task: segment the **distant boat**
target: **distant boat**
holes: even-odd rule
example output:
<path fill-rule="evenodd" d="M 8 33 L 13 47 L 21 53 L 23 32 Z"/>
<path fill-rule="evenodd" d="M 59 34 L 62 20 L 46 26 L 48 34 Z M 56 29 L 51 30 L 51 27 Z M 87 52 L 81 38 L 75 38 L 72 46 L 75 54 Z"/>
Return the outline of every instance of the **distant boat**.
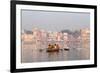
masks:
<path fill-rule="evenodd" d="M 63 50 L 69 51 L 70 48 L 67 46 L 62 48 L 65 49 Z"/>
<path fill-rule="evenodd" d="M 39 49 L 40 53 L 41 52 L 45 49 Z"/>
<path fill-rule="evenodd" d="M 69 51 L 69 48 L 64 48 L 64 50 Z"/>

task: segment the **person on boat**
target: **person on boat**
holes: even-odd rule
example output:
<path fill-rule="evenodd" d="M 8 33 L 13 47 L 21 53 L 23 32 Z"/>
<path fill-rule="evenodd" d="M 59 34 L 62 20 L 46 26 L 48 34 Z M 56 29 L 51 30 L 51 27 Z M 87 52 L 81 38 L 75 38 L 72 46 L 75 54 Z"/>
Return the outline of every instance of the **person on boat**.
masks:
<path fill-rule="evenodd" d="M 54 49 L 57 49 L 57 45 L 55 43 L 54 45 Z"/>
<path fill-rule="evenodd" d="M 48 46 L 48 49 L 52 49 L 52 45 L 50 43 Z"/>
<path fill-rule="evenodd" d="M 58 44 L 54 44 L 54 49 L 58 50 L 59 49 L 59 45 Z"/>
<path fill-rule="evenodd" d="M 57 44 L 56 43 L 56 48 L 59 49 L 59 45 Z"/>

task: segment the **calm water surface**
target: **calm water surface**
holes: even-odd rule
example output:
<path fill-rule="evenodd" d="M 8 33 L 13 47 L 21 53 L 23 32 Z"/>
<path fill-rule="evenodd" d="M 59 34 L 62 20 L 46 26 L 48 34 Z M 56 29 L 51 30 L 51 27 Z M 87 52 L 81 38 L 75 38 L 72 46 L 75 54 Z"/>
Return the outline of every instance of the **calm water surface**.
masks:
<path fill-rule="evenodd" d="M 55 61 L 65 61 L 72 60 L 70 61 L 75 60 L 86 60 L 90 58 L 90 49 L 88 49 L 82 48 L 84 49 L 80 48 L 70 48 L 68 52 L 68 50 L 59 50 L 59 52 L 47 52 L 45 48 L 41 51 L 39 50 L 33 49 L 35 48 L 31 45 L 33 44 L 24 44 L 23 46 L 22 44 L 22 48 L 21 51 L 22 49 L 21 54 L 22 54 L 21 59 L 22 63 L 27 63 L 36 62 L 40 62 Z"/>

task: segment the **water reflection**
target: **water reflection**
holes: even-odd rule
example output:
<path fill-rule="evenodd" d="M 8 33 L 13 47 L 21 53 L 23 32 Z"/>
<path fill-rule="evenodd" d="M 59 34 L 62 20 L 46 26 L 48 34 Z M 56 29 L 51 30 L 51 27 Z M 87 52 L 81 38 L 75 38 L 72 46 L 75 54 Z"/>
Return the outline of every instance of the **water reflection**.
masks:
<path fill-rule="evenodd" d="M 30 43 L 28 43 L 24 44 L 26 43 L 22 44 L 22 49 L 21 54 L 22 54 L 21 58 L 21 62 L 24 63 L 39 62 L 55 61 L 61 61 L 76 60 L 86 60 L 90 58 L 90 49 L 88 48 L 89 49 L 83 48 L 71 48 L 68 50 L 60 49 L 59 52 L 47 52 L 45 48 L 41 50 L 37 49 L 34 49 L 33 45 Z"/>

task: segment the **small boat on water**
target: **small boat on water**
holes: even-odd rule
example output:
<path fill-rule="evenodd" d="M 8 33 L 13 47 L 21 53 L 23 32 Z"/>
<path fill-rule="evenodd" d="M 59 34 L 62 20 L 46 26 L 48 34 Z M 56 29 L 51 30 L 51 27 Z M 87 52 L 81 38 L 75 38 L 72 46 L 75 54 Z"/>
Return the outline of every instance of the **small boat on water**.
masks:
<path fill-rule="evenodd" d="M 40 52 L 44 51 L 42 50 L 44 49 L 39 49 Z"/>
<path fill-rule="evenodd" d="M 67 46 L 69 45 L 64 45 L 63 50 L 68 51 L 71 49 Z"/>
<path fill-rule="evenodd" d="M 69 51 L 69 48 L 64 48 L 64 50 Z"/>
<path fill-rule="evenodd" d="M 54 44 L 54 45 L 49 44 L 47 50 L 47 52 L 58 52 L 59 50 L 59 45 L 58 44 Z"/>

